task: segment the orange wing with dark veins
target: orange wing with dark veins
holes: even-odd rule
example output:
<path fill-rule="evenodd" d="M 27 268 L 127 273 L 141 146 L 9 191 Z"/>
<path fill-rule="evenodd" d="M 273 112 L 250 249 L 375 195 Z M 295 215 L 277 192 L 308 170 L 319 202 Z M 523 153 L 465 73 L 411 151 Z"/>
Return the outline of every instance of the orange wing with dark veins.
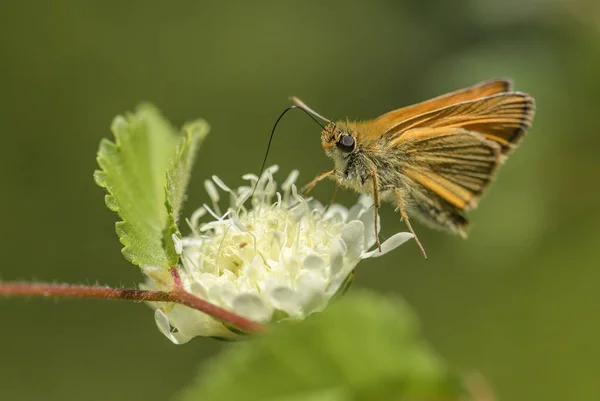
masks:
<path fill-rule="evenodd" d="M 383 133 L 390 127 L 397 124 L 397 123 L 428 112 L 439 109 L 458 103 L 479 99 L 501 93 L 512 91 L 512 81 L 504 78 L 499 78 L 481 82 L 472 86 L 445 94 L 419 103 L 388 112 L 372 121 L 379 129 L 377 130 L 379 134 Z"/>
<path fill-rule="evenodd" d="M 507 155 L 520 141 L 532 123 L 535 110 L 535 103 L 533 98 L 527 94 L 519 92 L 505 92 L 479 99 L 458 103 L 439 109 L 430 111 L 405 120 L 399 120 L 381 135 L 388 140 L 390 145 L 400 145 L 403 141 L 403 133 L 409 130 L 417 128 L 461 128 L 471 132 L 475 132 L 500 145 L 503 155 Z"/>
<path fill-rule="evenodd" d="M 475 207 L 479 198 L 493 178 L 495 172 L 500 163 L 500 146 L 480 135 L 460 128 L 447 128 L 418 128 L 407 131 L 402 137 L 403 141 L 399 148 L 407 157 L 409 162 L 402 172 L 415 182 L 421 185 L 460 211 L 467 211 Z"/>

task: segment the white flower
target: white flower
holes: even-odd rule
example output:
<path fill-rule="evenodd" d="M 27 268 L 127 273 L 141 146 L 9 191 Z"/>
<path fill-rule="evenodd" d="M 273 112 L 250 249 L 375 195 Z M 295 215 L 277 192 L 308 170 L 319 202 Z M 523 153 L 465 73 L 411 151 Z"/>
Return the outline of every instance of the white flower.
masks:
<path fill-rule="evenodd" d="M 242 177 L 250 183 L 233 191 L 217 177 L 204 183 L 212 202 L 212 207 L 205 205 L 194 213 L 188 222 L 194 234 L 180 240 L 174 236 L 176 249 L 181 252 L 182 265 L 177 268 L 185 290 L 214 304 L 257 322 L 274 322 L 287 319 L 300 320 L 313 313 L 323 310 L 333 296 L 344 291 L 352 279 L 354 269 L 361 259 L 381 256 L 413 237 L 410 233 L 397 233 L 382 244 L 380 252 L 372 248 L 376 242 L 373 221 L 375 217 L 371 199 L 364 196 L 350 209 L 337 204 L 325 207 L 318 202 L 299 195 L 294 183 L 299 173 L 294 170 L 281 186 L 279 193 L 272 176 L 279 168 L 273 165 L 259 178 L 250 174 Z M 210 336 L 235 339 L 239 334 L 206 314 L 181 305 L 154 304 L 157 326 L 173 343 L 182 344 L 197 336 Z M 159 268 L 145 267 L 144 272 L 154 281 L 147 286 L 167 290 L 173 284 L 169 272 Z M 230 197 L 230 206 L 223 214 L 219 208 L 220 194 L 217 187 Z M 199 219 L 208 213 L 215 220 L 199 224 Z M 251 208 L 243 206 L 249 199 Z"/>

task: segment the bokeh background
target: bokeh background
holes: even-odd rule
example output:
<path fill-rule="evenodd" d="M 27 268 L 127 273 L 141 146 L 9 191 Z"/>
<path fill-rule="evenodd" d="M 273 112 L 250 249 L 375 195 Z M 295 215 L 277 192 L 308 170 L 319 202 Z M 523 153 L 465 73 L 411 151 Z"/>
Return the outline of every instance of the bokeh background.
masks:
<path fill-rule="evenodd" d="M 0 179 L 1 191 L 0 277 L 5 280 L 35 280 L 132 286 L 141 278 L 137 268 L 123 260 L 114 230 L 115 216 L 104 207 L 102 190 L 92 180 L 98 141 L 109 134 L 110 119 L 144 100 L 152 101 L 177 125 L 200 116 L 210 121 L 213 130 L 201 150 L 193 175 L 186 215 L 207 199 L 201 182 L 215 173 L 230 185 L 241 184 L 241 174 L 258 171 L 272 124 L 294 94 L 328 117 L 366 118 L 494 76 L 513 77 L 517 88 L 535 95 L 539 107 L 533 129 L 505 166 L 478 210 L 471 214 L 475 226 L 467 242 L 420 226 L 416 227 L 431 259 L 424 261 L 415 244 L 407 244 L 389 256 L 361 264 L 355 285 L 404 296 L 419 314 L 427 340 L 458 370 L 483 372 L 502 401 L 600 400 L 600 118 L 600 8 L 595 0 L 331 1 L 327 2 L 85 1 L 4 1 L 0 6 Z M 165 400 L 191 381 L 198 365 L 226 345 L 201 338 L 183 346 L 174 346 L 156 330 L 151 309 L 137 303 L 0 299 L 0 400 Z M 299 112 L 283 119 L 268 160 L 281 166 L 281 177 L 295 167 L 301 170 L 301 182 L 332 166 L 320 148 L 318 127 Z M 392 207 L 382 209 L 384 235 L 404 229 Z M 333 183 L 324 183 L 314 194 L 325 201 L 332 195 Z M 349 205 L 356 195 L 344 192 L 338 200 Z"/>

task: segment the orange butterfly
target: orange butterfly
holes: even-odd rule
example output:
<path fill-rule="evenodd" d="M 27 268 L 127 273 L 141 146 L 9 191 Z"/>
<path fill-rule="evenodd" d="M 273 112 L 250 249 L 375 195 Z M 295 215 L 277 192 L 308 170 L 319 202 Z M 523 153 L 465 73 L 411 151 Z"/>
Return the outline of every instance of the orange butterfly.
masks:
<path fill-rule="evenodd" d="M 304 188 L 306 194 L 320 181 L 328 177 L 335 179 L 339 185 L 373 196 L 376 214 L 375 229 L 377 233 L 377 216 L 381 200 L 390 200 L 396 202 L 402 217 L 411 232 L 415 235 L 408 216 L 414 215 L 428 224 L 466 237 L 468 221 L 464 214 L 477 206 L 478 201 L 493 179 L 497 169 L 511 151 L 517 146 L 532 123 L 535 110 L 535 100 L 528 94 L 513 91 L 511 81 L 506 79 L 495 79 L 387 113 L 375 119 L 361 122 L 345 121 L 332 121 L 318 114 L 296 98 L 291 98 L 297 106 L 327 122 L 321 135 L 322 146 L 328 156 L 334 160 L 335 169 L 320 174 Z M 425 250 L 415 234 L 417 243 L 425 256 Z"/>

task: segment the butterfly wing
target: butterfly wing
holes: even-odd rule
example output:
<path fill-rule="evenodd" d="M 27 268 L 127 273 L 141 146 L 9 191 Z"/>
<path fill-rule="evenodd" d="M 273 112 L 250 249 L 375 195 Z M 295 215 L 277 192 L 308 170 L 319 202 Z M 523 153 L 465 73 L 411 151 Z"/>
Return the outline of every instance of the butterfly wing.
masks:
<path fill-rule="evenodd" d="M 519 92 L 505 92 L 479 99 L 461 102 L 438 109 L 432 110 L 405 120 L 399 120 L 389 126 L 382 136 L 388 140 L 390 145 L 394 146 L 404 141 L 403 136 L 407 131 L 417 128 L 462 128 L 469 131 L 478 133 L 500 145 L 503 155 L 509 154 L 520 141 L 532 123 L 535 111 L 535 103 L 533 98 L 527 94 Z"/>
<path fill-rule="evenodd" d="M 504 78 L 500 78 L 481 82 L 472 86 L 452 92 L 412 105 L 388 112 L 377 118 L 373 121 L 374 125 L 381 129 L 376 130 L 380 134 L 400 121 L 403 121 L 430 111 L 440 109 L 454 104 L 478 99 L 494 95 L 499 93 L 510 92 L 512 89 L 512 81 Z"/>
<path fill-rule="evenodd" d="M 402 173 L 405 177 L 406 189 L 411 200 L 412 208 L 423 220 L 435 226 L 466 236 L 467 220 L 463 213 L 477 206 L 478 200 L 492 180 L 497 169 L 501 162 L 501 149 L 500 145 L 478 133 L 459 128 L 440 127 L 442 128 L 417 128 L 406 131 L 402 134 L 403 141 L 395 145 L 404 158 Z"/>

